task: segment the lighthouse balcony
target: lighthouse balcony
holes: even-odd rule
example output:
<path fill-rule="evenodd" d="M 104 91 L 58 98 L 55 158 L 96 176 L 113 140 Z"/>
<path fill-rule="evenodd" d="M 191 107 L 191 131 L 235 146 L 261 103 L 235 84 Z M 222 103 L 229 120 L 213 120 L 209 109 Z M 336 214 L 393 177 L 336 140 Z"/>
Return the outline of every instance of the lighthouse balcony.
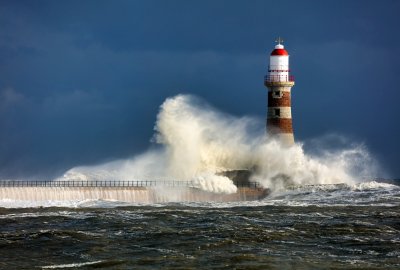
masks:
<path fill-rule="evenodd" d="M 294 82 L 294 78 L 295 79 L 293 75 L 266 75 L 265 78 L 265 83 L 276 82 Z"/>

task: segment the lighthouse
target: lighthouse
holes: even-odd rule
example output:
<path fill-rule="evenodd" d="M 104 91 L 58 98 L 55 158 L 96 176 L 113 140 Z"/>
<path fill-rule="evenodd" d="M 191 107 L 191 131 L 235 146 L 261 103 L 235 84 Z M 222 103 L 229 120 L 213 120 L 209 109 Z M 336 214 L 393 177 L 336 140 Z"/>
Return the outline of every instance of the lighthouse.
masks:
<path fill-rule="evenodd" d="M 264 80 L 264 84 L 268 89 L 268 107 L 266 125 L 268 134 L 276 138 L 281 141 L 283 145 L 289 146 L 294 144 L 294 139 L 292 123 L 291 104 L 291 89 L 294 85 L 294 77 L 290 75 L 289 60 L 289 55 L 283 44 L 283 39 L 278 38 L 274 49 L 270 55 L 268 68 L 268 72 Z"/>

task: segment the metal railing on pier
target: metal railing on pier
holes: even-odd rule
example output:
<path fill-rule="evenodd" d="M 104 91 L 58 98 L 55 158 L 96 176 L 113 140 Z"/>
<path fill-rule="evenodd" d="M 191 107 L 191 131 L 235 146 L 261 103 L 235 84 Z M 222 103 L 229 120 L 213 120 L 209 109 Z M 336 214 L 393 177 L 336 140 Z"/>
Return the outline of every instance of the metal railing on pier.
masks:
<path fill-rule="evenodd" d="M 154 187 L 158 186 L 163 187 L 199 187 L 199 183 L 192 181 L 161 180 L 161 181 L 140 180 L 126 181 L 114 181 L 110 180 L 104 181 L 75 181 L 77 180 L 69 181 L 31 181 L 9 180 L 0 181 L 0 187 Z M 262 186 L 257 182 L 233 182 L 238 187 L 260 188 Z"/>

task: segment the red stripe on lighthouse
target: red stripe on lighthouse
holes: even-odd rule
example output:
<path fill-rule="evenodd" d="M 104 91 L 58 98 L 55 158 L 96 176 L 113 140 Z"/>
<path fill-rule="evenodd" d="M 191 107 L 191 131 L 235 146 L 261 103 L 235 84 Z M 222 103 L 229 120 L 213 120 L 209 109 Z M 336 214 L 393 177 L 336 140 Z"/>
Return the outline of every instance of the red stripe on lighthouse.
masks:
<path fill-rule="evenodd" d="M 273 93 L 274 92 L 270 91 L 268 93 L 268 107 L 291 107 L 291 99 L 290 92 L 282 91 L 281 93 L 281 97 L 276 98 L 273 94 Z M 280 92 L 279 90 L 278 92 Z"/>
<path fill-rule="evenodd" d="M 267 124 L 268 132 L 271 134 L 292 133 L 293 133 L 292 120 L 291 118 L 270 118 L 268 119 L 267 120 Z"/>

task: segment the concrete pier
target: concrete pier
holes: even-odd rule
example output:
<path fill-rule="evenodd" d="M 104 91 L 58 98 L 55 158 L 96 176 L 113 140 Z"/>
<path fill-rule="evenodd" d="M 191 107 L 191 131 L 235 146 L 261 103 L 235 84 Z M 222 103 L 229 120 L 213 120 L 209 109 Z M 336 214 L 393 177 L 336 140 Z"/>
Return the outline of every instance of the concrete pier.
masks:
<path fill-rule="evenodd" d="M 125 202 L 146 203 L 185 202 L 222 202 L 237 201 L 258 200 L 263 198 L 268 194 L 267 190 L 253 183 L 248 186 L 239 186 L 236 193 L 229 194 L 208 192 L 195 187 L 190 186 L 190 182 L 185 182 L 177 184 L 178 181 L 164 185 L 163 184 L 157 185 L 151 181 L 142 181 L 136 182 L 132 181 L 130 186 L 125 181 L 101 183 L 74 181 L 63 182 L 39 181 L 9 181 L 0 183 L 0 199 L 4 199 L 28 201 L 66 201 L 75 200 L 79 201 L 84 200 L 111 200 Z M 147 186 L 143 185 L 147 182 Z"/>

